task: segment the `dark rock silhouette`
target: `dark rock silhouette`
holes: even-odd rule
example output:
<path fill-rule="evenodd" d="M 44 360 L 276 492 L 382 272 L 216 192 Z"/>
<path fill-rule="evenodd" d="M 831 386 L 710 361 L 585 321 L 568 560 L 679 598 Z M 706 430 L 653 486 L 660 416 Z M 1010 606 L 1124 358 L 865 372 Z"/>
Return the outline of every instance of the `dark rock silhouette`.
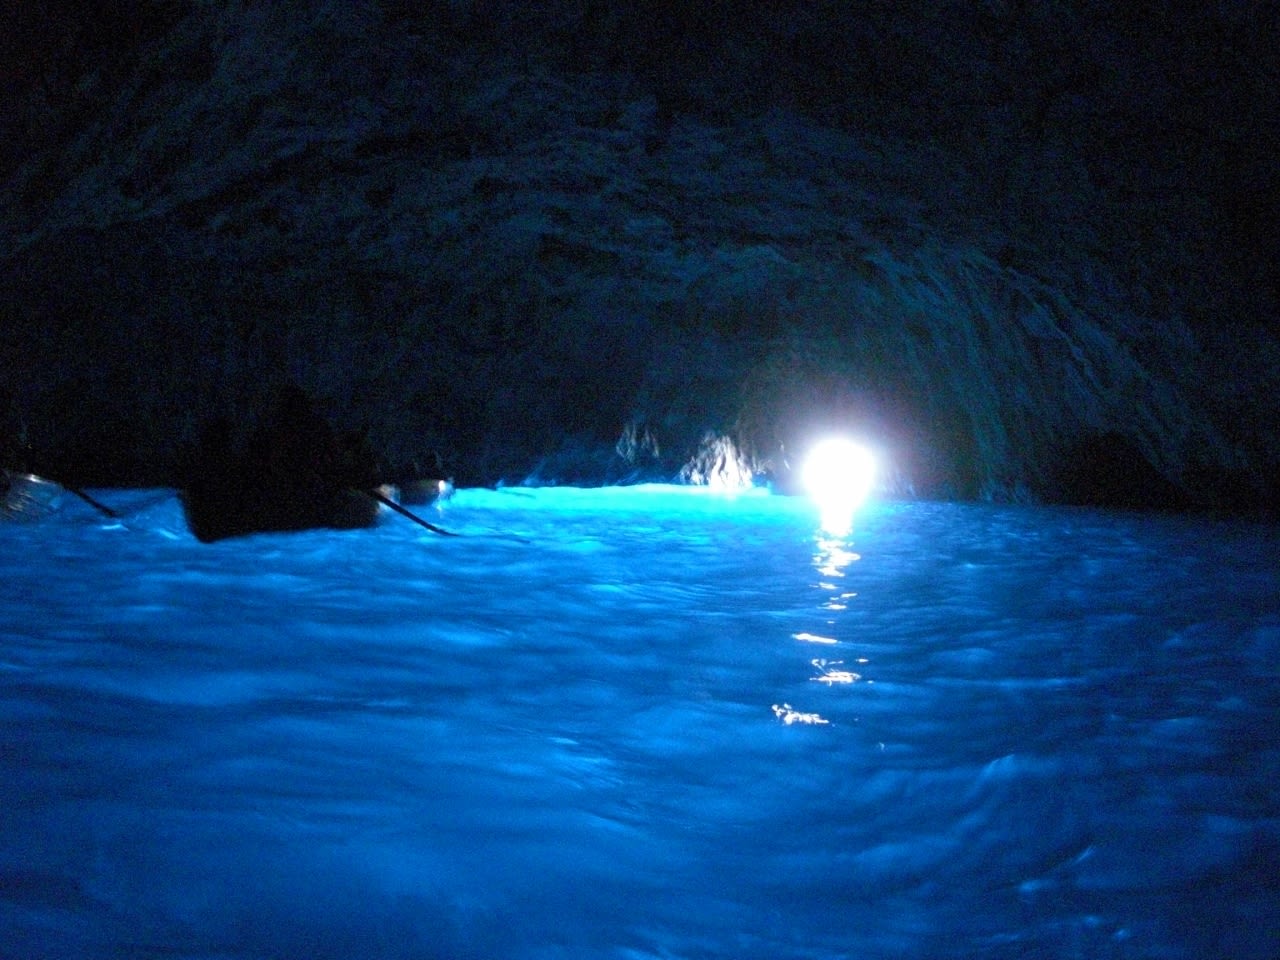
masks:
<path fill-rule="evenodd" d="M 1127 509 L 1184 510 L 1194 505 L 1193 498 L 1158 471 L 1132 441 L 1113 432 L 1086 438 L 1072 445 L 1061 458 L 1054 486 L 1049 492 L 1050 499 L 1065 504 Z"/>

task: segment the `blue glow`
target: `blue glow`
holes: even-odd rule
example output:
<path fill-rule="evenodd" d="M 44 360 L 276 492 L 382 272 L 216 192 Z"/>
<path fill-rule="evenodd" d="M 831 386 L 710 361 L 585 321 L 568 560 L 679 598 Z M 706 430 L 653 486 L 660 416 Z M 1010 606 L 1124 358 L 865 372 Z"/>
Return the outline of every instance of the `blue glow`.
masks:
<path fill-rule="evenodd" d="M 887 504 L 859 514 L 857 543 L 816 533 L 807 498 L 658 487 L 462 490 L 428 518 L 462 535 L 443 539 L 393 514 L 371 530 L 268 535 L 201 545 L 186 531 L 176 499 L 166 491 L 102 491 L 98 498 L 127 515 L 115 524 L 69 496 L 52 515 L 0 525 L 0 950 L 12 957 L 433 957 L 537 958 L 1037 956 L 1272 957 L 1280 896 L 1274 882 L 1280 571 L 1272 528 L 1193 520 L 970 504 Z"/>

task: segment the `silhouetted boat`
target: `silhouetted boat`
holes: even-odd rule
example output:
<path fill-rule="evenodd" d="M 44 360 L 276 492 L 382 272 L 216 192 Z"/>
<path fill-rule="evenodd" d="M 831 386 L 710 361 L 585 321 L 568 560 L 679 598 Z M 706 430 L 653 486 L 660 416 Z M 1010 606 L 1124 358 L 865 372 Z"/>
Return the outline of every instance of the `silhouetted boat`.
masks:
<path fill-rule="evenodd" d="M 184 515 L 191 531 L 200 541 L 209 542 L 256 533 L 298 531 L 321 528 L 346 530 L 368 528 L 377 522 L 382 505 L 369 492 L 345 488 L 317 479 L 309 480 L 227 475 L 192 482 L 181 492 Z"/>
<path fill-rule="evenodd" d="M 400 504 L 408 506 L 422 506 L 431 505 L 449 499 L 455 490 L 451 481 L 439 479 L 421 479 L 409 481 L 400 481 L 395 486 L 396 498 Z"/>
<path fill-rule="evenodd" d="M 320 528 L 348 530 L 370 527 L 376 523 L 381 509 L 379 484 L 373 477 L 372 460 L 357 442 L 337 436 L 301 389 L 290 384 L 281 390 L 266 416 L 245 443 L 237 443 L 237 430 L 228 420 L 215 420 L 206 425 L 188 466 L 181 497 L 187 524 L 198 540 L 209 542 L 257 533 L 295 531 Z"/>
<path fill-rule="evenodd" d="M 32 520 L 46 515 L 57 509 L 64 491 L 60 485 L 35 474 L 0 470 L 0 519 L 11 520 Z"/>

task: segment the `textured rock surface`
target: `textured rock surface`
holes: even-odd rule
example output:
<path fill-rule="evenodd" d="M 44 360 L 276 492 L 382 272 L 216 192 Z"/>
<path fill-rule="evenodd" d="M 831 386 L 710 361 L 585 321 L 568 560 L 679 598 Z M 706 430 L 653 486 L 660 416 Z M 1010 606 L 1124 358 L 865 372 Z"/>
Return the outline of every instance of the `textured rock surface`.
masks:
<path fill-rule="evenodd" d="M 1140 84 L 1137 67 L 1167 60 L 1125 47 L 1094 61 L 1056 35 L 1070 25 L 991 14 L 991 23 L 950 24 L 943 9 L 903 20 L 886 7 L 857 24 L 814 3 L 783 19 L 756 5 L 701 4 L 697 19 L 667 22 L 641 7 L 559 4 L 535 16 L 507 3 L 349 4 L 126 4 L 126 19 L 69 34 L 32 36 L 7 67 L 13 110 L 0 211 L 0 386 L 7 394 L 7 428 L 61 474 L 82 482 L 165 482 L 203 417 L 251 417 L 266 390 L 288 377 L 308 388 L 340 427 L 365 426 L 393 472 L 440 454 L 461 483 L 534 478 L 557 482 L 676 476 L 710 435 L 729 439 L 746 469 L 784 479 L 790 454 L 825 428 L 862 431 L 886 453 L 898 493 L 1174 504 L 1262 501 L 1279 464 L 1274 279 L 1248 248 L 1252 221 L 1224 209 L 1220 156 L 1235 158 L 1241 190 L 1274 176 L 1253 159 L 1275 130 L 1194 135 L 1172 78 Z M 1224 44 L 1242 62 L 1235 84 L 1266 84 L 1276 61 L 1237 50 L 1253 25 L 1244 14 Z M 1115 457 L 1136 460 L 1120 494 L 1089 482 L 1092 462 L 1118 476 Z M 1093 44 L 1175 43 L 1094 22 Z M 1060 8 L 1079 19 L 1087 3 Z"/>

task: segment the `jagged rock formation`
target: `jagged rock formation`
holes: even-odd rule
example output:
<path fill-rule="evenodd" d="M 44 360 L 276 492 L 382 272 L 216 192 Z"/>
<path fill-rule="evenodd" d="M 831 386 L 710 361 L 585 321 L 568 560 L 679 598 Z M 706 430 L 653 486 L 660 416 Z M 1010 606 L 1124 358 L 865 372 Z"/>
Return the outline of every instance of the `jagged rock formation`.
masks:
<path fill-rule="evenodd" d="M 1138 110 L 1177 125 L 1148 84 L 1124 104 L 1102 97 L 1130 72 L 1124 49 L 1099 64 L 1056 37 L 1064 24 L 990 12 L 985 25 L 878 9 L 858 23 L 819 2 L 776 16 L 772 5 L 707 3 L 693 20 L 666 21 L 645 6 L 556 4 L 534 17 L 516 3 L 134 3 L 106 46 L 101 23 L 53 57 L 38 37 L 6 68 L 14 94 L 0 208 L 0 386 L 12 396 L 8 420 L 73 482 L 166 482 L 203 418 L 242 415 L 283 379 L 297 380 L 344 426 L 362 426 L 393 468 L 440 452 L 462 483 L 517 479 L 590 483 L 675 475 L 695 461 L 707 434 L 727 438 L 750 471 L 783 477 L 791 455 L 822 429 L 854 429 L 883 449 L 896 493 L 1130 502 L 1134 490 L 1090 492 L 1091 458 L 1135 458 L 1129 488 L 1161 477 L 1165 505 L 1260 502 L 1272 491 L 1280 452 L 1273 278 L 1242 253 L 1244 220 L 1223 227 L 1220 187 L 1197 179 L 1214 157 L 1178 162 L 1103 148 Z M 1267 83 L 1276 57 L 1259 51 L 1241 82 Z M 1273 132 L 1265 130 L 1234 153 L 1244 166 Z M 1056 6 L 1057 15 L 1092 16 L 1084 3 Z M 1129 35 L 1104 23 L 1092 39 Z M 1221 21 L 1244 38 L 1250 23 Z"/>

